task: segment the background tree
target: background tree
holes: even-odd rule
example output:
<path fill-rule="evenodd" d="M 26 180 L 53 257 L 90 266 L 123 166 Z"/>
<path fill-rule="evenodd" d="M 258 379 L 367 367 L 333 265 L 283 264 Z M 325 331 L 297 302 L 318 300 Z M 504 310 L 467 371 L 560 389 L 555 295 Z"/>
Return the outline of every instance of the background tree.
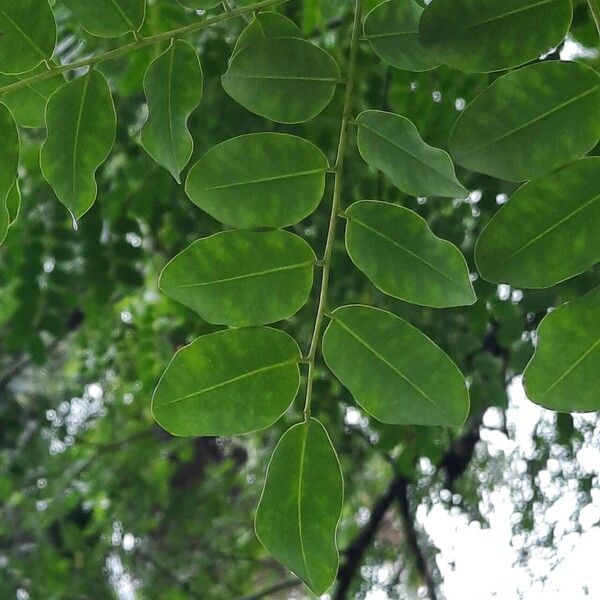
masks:
<path fill-rule="evenodd" d="M 558 309 L 544 327 L 554 336 L 551 322 L 594 336 L 598 325 L 598 246 L 593 237 L 564 273 L 540 258 L 528 273 L 526 256 L 503 272 L 497 256 L 512 254 L 504 231 L 517 234 L 519 223 L 551 220 L 544 200 L 578 198 L 599 181 L 596 159 L 582 159 L 591 172 L 562 176 L 536 192 L 537 169 L 562 165 L 588 152 L 597 156 L 598 104 L 580 105 L 565 130 L 553 124 L 521 146 L 522 155 L 499 152 L 490 164 L 484 152 L 461 152 L 476 142 L 455 123 L 465 107 L 504 75 L 496 70 L 575 57 L 585 76 L 598 70 L 598 4 L 574 1 L 573 19 L 565 39 L 565 2 L 555 0 L 549 22 L 536 21 L 543 49 L 561 44 L 542 58 L 524 43 L 487 57 L 480 33 L 454 55 L 436 28 L 435 2 L 419 39 L 427 49 L 405 64 L 382 41 L 396 2 L 347 3 L 330 0 L 250 3 L 155 0 L 136 12 L 134 3 L 120 2 L 124 16 L 98 18 L 92 2 L 66 0 L 40 10 L 41 2 L 22 3 L 39 17 L 30 34 L 49 62 L 28 65 L 28 51 L 0 51 L 4 159 L 20 141 L 18 182 L 3 162 L 6 238 L 0 250 L 0 596 L 26 598 L 311 598 L 311 591 L 266 552 L 254 535 L 253 516 L 273 448 L 284 432 L 304 418 L 300 397 L 270 429 L 238 437 L 172 437 L 154 422 L 151 395 L 174 352 L 200 336 L 223 329 L 170 298 L 164 266 L 194 241 L 224 230 L 210 206 L 194 206 L 178 181 L 203 169 L 193 166 L 218 144 L 245 133 L 288 133 L 306 139 L 324 152 L 327 171 L 335 171 L 344 145 L 343 178 L 328 172 L 321 205 L 278 224 L 307 240 L 319 258 L 327 247 L 328 291 L 325 307 L 315 285 L 305 306 L 278 326 L 298 341 L 310 364 L 310 412 L 323 423 L 339 456 L 346 492 L 337 538 L 342 560 L 330 598 L 362 598 L 375 591 L 391 597 L 415 597 L 419 588 L 433 598 L 450 597 L 425 517 L 439 506 L 488 526 L 491 494 L 506 490 L 513 508 L 514 545 L 525 568 L 538 555 L 554 566 L 560 545 L 588 526 L 590 509 L 598 506 L 598 467 L 581 460 L 582 452 L 599 448 L 597 417 L 540 411 L 526 445 L 516 434 L 523 421 L 516 390 L 536 344 L 538 325 L 550 308 L 572 301 L 589 303 L 573 317 Z M 314 339 L 315 315 L 345 304 L 363 304 L 392 311 L 429 336 L 456 363 L 468 382 L 471 409 L 463 426 L 457 418 L 450 426 L 386 425 L 367 415 L 326 367 Z M 416 300 L 386 288 L 361 252 L 346 253 L 340 219 L 336 236 L 330 236 L 332 199 L 343 209 L 364 198 L 387 202 L 419 214 L 434 234 L 454 244 L 465 256 L 477 303 L 466 285 L 457 301 Z M 263 118 L 265 93 L 250 112 L 247 98 L 232 83 L 236 50 L 256 47 L 257 23 L 268 32 L 270 18 L 260 8 L 292 19 L 284 38 L 304 38 L 329 53 L 341 70 L 332 99 L 315 118 L 288 126 Z M 367 133 L 383 124 L 373 110 L 399 114 L 418 126 L 412 149 L 453 169 L 447 154 L 430 157 L 431 147 L 449 149 L 458 166 L 445 183 L 453 189 L 421 194 L 410 186 L 418 171 L 402 172 L 398 156 L 389 157 Z M 587 380 L 580 376 L 561 410 L 598 408 L 597 352 Z M 522 181 L 535 179 L 518 192 L 524 203 L 543 197 L 526 217 L 507 213 L 482 235 L 475 265 L 475 244 L 482 231 Z M 166 81 L 177 94 L 178 109 L 170 144 L 161 138 Z M 567 528 L 560 529 L 548 515 L 560 494 L 575 493 L 576 505 Z M 72 153 L 78 181 L 59 159 L 74 145 L 68 134 L 79 115 L 82 135 L 75 143 L 93 149 L 84 156 Z M 598 225 L 598 213 L 591 212 L 565 236 L 572 240 Z M 44 19 L 55 19 L 59 44 L 44 35 Z M 540 146 L 556 150 L 553 165 L 533 151 Z M 89 92 L 82 114 L 64 108 Z M 536 92 L 527 79 L 516 86 L 531 100 Z M 516 281 L 524 269 L 529 277 L 512 286 L 487 281 Z M 571 72 L 556 89 L 570 92 Z M 300 97 L 299 110 L 309 110 L 310 98 Z M 12 136 L 11 117 L 18 123 L 19 140 Z M 333 352 L 326 361 L 335 370 Z"/>

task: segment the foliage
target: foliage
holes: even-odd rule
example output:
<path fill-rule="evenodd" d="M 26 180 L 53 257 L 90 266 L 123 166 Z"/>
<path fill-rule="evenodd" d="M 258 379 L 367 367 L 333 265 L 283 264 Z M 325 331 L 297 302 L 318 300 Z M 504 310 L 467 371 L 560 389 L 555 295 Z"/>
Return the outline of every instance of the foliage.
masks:
<path fill-rule="evenodd" d="M 466 470 L 486 408 L 506 406 L 505 383 L 522 372 L 530 400 L 561 412 L 599 410 L 600 368 L 598 245 L 600 165 L 596 153 L 600 136 L 600 78 L 597 60 L 567 61 L 548 51 L 569 36 L 582 40 L 600 13 L 596 0 L 581 2 L 435 1 L 426 7 L 399 0 L 347 3 L 269 0 L 235 6 L 211 1 L 77 0 L 62 3 L 0 1 L 0 126 L 4 142 L 0 151 L 1 314 L 3 447 L 2 512 L 36 537 L 37 551 L 13 567 L 0 595 L 12 593 L 15 585 L 37 595 L 50 588 L 53 598 L 88 597 L 106 584 L 95 567 L 106 553 L 107 526 L 115 514 L 126 514 L 161 557 L 139 554 L 146 565 L 144 589 L 170 581 L 161 598 L 191 597 L 209 588 L 211 598 L 232 598 L 256 580 L 253 562 L 266 560 L 255 539 L 222 520 L 246 519 L 259 496 L 254 480 L 265 484 L 256 515 L 256 534 L 267 550 L 317 594 L 351 585 L 365 549 L 350 514 L 382 487 L 354 469 L 356 460 L 391 462 L 395 476 L 390 487 L 407 517 L 407 484 L 418 486 L 418 458 L 425 456 L 448 472 L 449 484 Z M 191 576 L 169 556 L 169 547 L 200 546 L 199 539 L 215 548 L 213 557 L 199 555 Z M 135 482 L 110 511 L 105 500 L 111 477 L 101 469 L 105 458 L 120 480 Z M 212 574 L 218 552 L 251 558 L 223 581 Z M 356 437 L 346 436 L 344 416 L 355 401 L 372 418 Z M 59 459 L 49 462 L 39 429 L 50 432 L 50 450 L 73 452 L 72 473 L 62 473 Z M 37 495 L 23 492 L 54 477 L 52 507 L 34 510 Z M 77 423 L 71 399 L 83 382 L 95 382 L 80 399 L 87 415 Z M 15 549 L 26 542 L 6 524 L 0 534 Z M 494 284 L 518 286 L 512 301 L 499 298 Z M 423 556 L 415 570 L 435 594 Z M 470 448 L 464 465 L 451 453 L 459 442 Z M 152 425 L 151 417 L 172 436 L 209 436 L 205 439 L 176 439 Z M 352 548 L 338 571 L 338 546 Z M 39 414 L 47 409 L 51 428 L 45 429 Z M 96 385 L 110 401 L 100 408 Z M 498 212 L 494 198 L 511 198 Z M 75 485 L 83 471 L 89 472 L 85 486 Z M 336 234 L 345 220 L 345 246 Z M 537 349 L 530 345 L 541 319 Z M 33 433 L 22 427 L 35 414 Z M 69 583 L 72 569 L 86 574 Z"/>

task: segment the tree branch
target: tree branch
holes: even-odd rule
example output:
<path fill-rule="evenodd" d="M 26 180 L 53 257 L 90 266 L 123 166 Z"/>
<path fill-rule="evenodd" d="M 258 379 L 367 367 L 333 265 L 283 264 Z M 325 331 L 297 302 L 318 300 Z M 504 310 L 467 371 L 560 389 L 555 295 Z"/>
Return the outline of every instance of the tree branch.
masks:
<path fill-rule="evenodd" d="M 362 563 L 365 554 L 373 542 L 383 518 L 394 501 L 399 495 L 404 484 L 404 476 L 396 475 L 391 481 L 387 489 L 377 500 L 372 508 L 369 520 L 345 551 L 345 561 L 338 573 L 337 580 L 337 585 L 334 596 L 334 600 L 345 600 L 352 582 Z"/>
<path fill-rule="evenodd" d="M 415 526 L 415 520 L 410 508 L 410 503 L 408 495 L 408 491 L 409 481 L 403 477 L 398 492 L 398 502 L 407 543 L 414 557 L 417 570 L 428 588 L 428 593 L 430 600 L 437 600 L 436 588 L 434 579 L 429 567 L 428 561 L 419 544 L 417 532 Z"/>
<path fill-rule="evenodd" d="M 298 579 L 289 579 L 287 580 L 283 580 L 255 593 L 238 598 L 237 600 L 258 600 L 276 592 L 295 587 L 301 584 L 301 581 Z"/>

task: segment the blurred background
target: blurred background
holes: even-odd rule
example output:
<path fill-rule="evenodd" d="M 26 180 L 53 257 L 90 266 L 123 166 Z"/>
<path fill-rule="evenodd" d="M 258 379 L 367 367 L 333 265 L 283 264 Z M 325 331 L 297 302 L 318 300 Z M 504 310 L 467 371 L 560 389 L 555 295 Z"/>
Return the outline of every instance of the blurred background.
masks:
<path fill-rule="evenodd" d="M 171 437 L 152 421 L 149 402 L 155 383 L 176 349 L 215 328 L 156 290 L 161 266 L 195 239 L 218 231 L 222 227 L 190 202 L 179 185 L 147 156 L 139 144 L 139 130 L 147 115 L 141 83 L 146 65 L 164 49 L 153 45 L 99 67 L 109 79 L 117 107 L 118 129 L 114 151 L 98 173 L 99 199 L 74 229 L 69 215 L 40 176 L 38 158 L 44 130 L 23 130 L 20 181 L 23 198 L 20 215 L 0 250 L 0 599 L 78 600 L 310 598 L 306 588 L 267 555 L 254 536 L 253 516 L 270 454 L 281 433 L 301 415 L 298 401 L 271 430 L 233 439 Z M 364 163 L 355 149 L 353 130 L 345 178 L 344 206 L 362 198 L 402 203 L 424 216 L 435 233 L 459 246 L 467 258 L 479 300 L 473 307 L 437 310 L 409 305 L 383 295 L 349 262 L 339 234 L 330 287 L 331 305 L 358 302 L 389 309 L 422 329 L 452 357 L 469 380 L 472 408 L 464 429 L 383 426 L 364 415 L 320 362 L 312 409 L 327 427 L 341 460 L 347 496 L 338 535 L 342 564 L 337 584 L 326 597 L 331 599 L 532 600 L 600 598 L 600 574 L 594 566 L 600 546 L 600 423 L 597 415 L 558 415 L 535 406 L 524 395 L 520 375 L 534 350 L 536 326 L 550 308 L 583 294 L 600 283 L 599 268 L 547 290 L 527 291 L 489 284 L 478 279 L 472 259 L 477 234 L 513 191 L 514 185 L 458 169 L 458 176 L 471 192 L 468 201 L 406 197 Z M 445 149 L 456 116 L 495 76 L 469 75 L 441 67 L 430 73 L 413 74 L 385 67 L 364 43 L 359 52 L 355 111 L 375 107 L 409 116 L 428 143 Z M 219 85 L 236 38 L 247 22 L 239 17 L 192 35 L 205 73 L 204 98 L 189 122 L 196 146 L 191 164 L 214 144 L 246 132 L 280 129 L 309 138 L 333 159 L 341 114 L 341 89 L 325 112 L 306 125 L 286 127 L 268 123 L 235 104 Z M 278 8 L 300 25 L 306 37 L 327 49 L 344 66 L 350 37 L 352 3 L 335 0 L 295 0 Z M 63 5 L 54 4 L 59 30 L 58 59 L 65 64 L 130 40 L 100 40 L 87 35 Z M 568 41 L 545 59 L 572 58 L 600 67 L 597 36 L 583 1 L 575 1 L 575 22 Z M 169 30 L 200 18 L 171 0 L 150 1 L 142 36 Z M 332 194 L 329 188 L 318 211 L 295 228 L 322 254 Z M 283 327 L 307 348 L 316 306 L 314 299 Z"/>

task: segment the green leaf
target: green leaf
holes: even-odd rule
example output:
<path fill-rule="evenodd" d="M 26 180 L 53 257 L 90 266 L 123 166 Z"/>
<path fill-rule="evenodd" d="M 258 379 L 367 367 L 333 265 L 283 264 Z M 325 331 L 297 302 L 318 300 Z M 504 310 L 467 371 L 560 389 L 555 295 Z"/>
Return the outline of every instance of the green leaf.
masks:
<path fill-rule="evenodd" d="M 195 10 L 207 10 L 215 7 L 221 4 L 221 0 L 176 0 L 180 5 L 185 8 L 189 8 Z"/>
<path fill-rule="evenodd" d="M 0 132 L 2 132 L 2 143 L 0 147 L 0 202 L 6 204 L 6 199 L 17 177 L 17 172 L 19 160 L 19 135 L 16 122 L 10 109 L 4 104 L 0 102 Z"/>
<path fill-rule="evenodd" d="M 331 100 L 340 77 L 339 69 L 334 59 L 326 52 L 314 44 L 298 38 L 272 38 L 244 48 L 233 56 L 228 70 L 222 77 L 222 85 L 228 95 L 251 112 L 274 121 L 284 123 L 298 123 L 310 120 L 322 111 Z"/>
<path fill-rule="evenodd" d="M 586 154 L 597 142 L 600 136 L 600 75 L 590 68 L 580 63 L 556 61 L 547 61 L 522 68 L 499 78 L 485 90 L 461 113 L 454 126 L 450 140 L 451 154 L 456 162 L 472 170 L 510 181 L 524 181 L 542 175 Z"/>
<path fill-rule="evenodd" d="M 600 286 L 580 298 L 558 307 L 543 319 L 538 329 L 538 339 L 535 354 L 524 371 L 524 383 L 527 396 L 534 402 L 547 408 L 563 412 L 586 411 L 600 410 L 600 396 L 597 392 L 600 388 Z"/>
<path fill-rule="evenodd" d="M 600 157 L 588 157 L 575 162 L 548 176 L 526 183 L 513 195 L 509 201 L 491 220 L 483 231 L 476 246 L 475 257 L 478 269 L 484 279 L 498 283 L 505 283 L 526 288 L 541 288 L 551 286 L 585 271 L 600 260 Z"/>
<path fill-rule="evenodd" d="M 192 137 L 187 127 L 188 118 L 192 112 L 200 103 L 203 89 L 203 73 L 196 51 L 187 41 L 173 40 L 169 48 L 149 65 L 144 78 L 144 89 L 148 104 L 148 119 L 142 128 L 141 137 L 142 145 L 155 161 L 171 172 L 176 181 L 180 184 L 180 174 L 192 155 L 193 147 Z"/>
<path fill-rule="evenodd" d="M 459 426 L 464 422 L 469 411 L 469 398 L 464 379 L 458 368 L 443 351 L 426 336 L 407 322 L 389 312 L 365 306 L 342 306 L 335 310 L 323 338 L 322 351 L 326 363 L 343 385 L 347 387 L 358 404 L 366 411 L 381 422 L 392 424 L 438 425 Z"/>
<path fill-rule="evenodd" d="M 309 421 L 294 425 L 282 436 L 275 449 L 268 467 L 264 488 L 257 510 L 255 525 L 256 534 L 260 541 L 275 558 L 291 570 L 317 595 L 323 594 L 335 581 L 339 560 L 336 542 L 336 530 L 341 514 L 343 499 L 343 479 L 336 452 L 323 425 L 312 417 Z"/>
<path fill-rule="evenodd" d="M 418 30 L 419 22 L 423 9 L 412 0 L 386 0 L 377 6 L 367 14 L 364 24 L 364 35 L 376 54 L 386 63 L 399 69 L 417 72 L 431 70 L 439 65 L 439 61 L 428 54 L 421 44 L 418 37 Z"/>
<path fill-rule="evenodd" d="M 360 154 L 369 165 L 383 172 L 390 177 L 395 186 L 402 191 L 413 196 L 443 196 L 464 199 L 469 193 L 457 179 L 452 162 L 448 154 L 442 150 L 427 145 L 421 138 L 415 126 L 408 118 L 392 113 L 373 110 L 368 110 L 358 114 L 358 145 Z"/>
<path fill-rule="evenodd" d="M 265 428 L 274 423 L 288 408 L 296 395 L 300 381 L 298 365 L 300 351 L 295 341 L 287 333 L 269 328 L 229 329 L 200 337 L 177 352 L 163 374 L 155 390 L 152 401 L 152 411 L 157 422 L 174 436 L 229 436 L 247 433 Z"/>
<path fill-rule="evenodd" d="M 476 298 L 469 276 L 467 264 L 462 254 L 453 244 L 434 235 L 423 218 L 408 209 L 388 203 L 372 201 L 360 201 L 350 206 L 345 213 L 348 223 L 346 229 L 346 247 L 350 257 L 356 266 L 367 275 L 376 286 L 385 293 L 408 302 L 433 307 L 448 307 L 474 304 Z"/>
<path fill-rule="evenodd" d="M 56 43 L 56 26 L 53 13 L 47 0 L 0 0 L 0 72 L 10 74 L 22 73 L 30 70 L 52 56 Z"/>
<path fill-rule="evenodd" d="M 114 143 L 116 128 L 116 116 L 113 102 L 107 82 L 104 76 L 97 71 L 90 71 L 85 75 L 68 83 L 57 90 L 49 99 L 46 111 L 47 135 L 41 149 L 40 162 L 43 176 L 51 185 L 60 201 L 66 206 L 75 219 L 80 218 L 94 203 L 97 192 L 95 173 L 98 167 L 106 160 Z"/>
<path fill-rule="evenodd" d="M 315 145 L 299 137 L 278 133 L 258 133 L 244 135 L 228 140 L 211 148 L 190 170 L 186 182 L 185 190 L 191 201 L 218 220 L 232 226 L 244 228 L 265 227 L 278 228 L 295 224 L 313 212 L 321 200 L 325 187 L 325 175 L 328 165 L 326 157 Z"/>
<path fill-rule="evenodd" d="M 71 9 L 81 24 L 84 30 L 92 35 L 104 38 L 111 38 L 120 36 L 132 31 L 138 31 L 141 27 L 145 18 L 146 0 L 63 0 L 67 7 Z"/>
<path fill-rule="evenodd" d="M 44 118 L 47 101 L 52 94 L 65 83 L 64 75 L 60 74 L 56 76 L 33 83 L 26 86 L 4 94 L 1 99 L 10 109 L 19 125 L 24 127 L 39 128 L 45 125 Z M 0 75 L 0 87 L 7 86 L 35 75 L 47 71 L 46 65 L 42 65 L 32 71 L 21 75 Z"/>
<path fill-rule="evenodd" d="M 301 31 L 295 23 L 280 13 L 267 11 L 257 13 L 254 18 L 244 29 L 240 34 L 236 42 L 232 55 L 232 57 L 240 50 L 254 44 L 263 42 L 267 39 L 281 37 L 302 37 Z"/>
<path fill-rule="evenodd" d="M 447 65 L 466 72 L 489 72 L 512 68 L 530 61 L 560 44 L 569 29 L 572 16 L 572 0 L 461 0 L 437 0 L 427 6 L 420 21 L 420 40 L 427 51 Z"/>
<path fill-rule="evenodd" d="M 285 319 L 296 313 L 306 302 L 312 286 L 314 265 L 316 260 L 313 250 L 302 238 L 285 231 L 256 232 L 235 230 L 220 233 L 194 242 L 169 262 L 161 273 L 159 287 L 170 297 L 193 309 L 205 320 L 211 323 L 238 326 L 260 325 Z"/>

